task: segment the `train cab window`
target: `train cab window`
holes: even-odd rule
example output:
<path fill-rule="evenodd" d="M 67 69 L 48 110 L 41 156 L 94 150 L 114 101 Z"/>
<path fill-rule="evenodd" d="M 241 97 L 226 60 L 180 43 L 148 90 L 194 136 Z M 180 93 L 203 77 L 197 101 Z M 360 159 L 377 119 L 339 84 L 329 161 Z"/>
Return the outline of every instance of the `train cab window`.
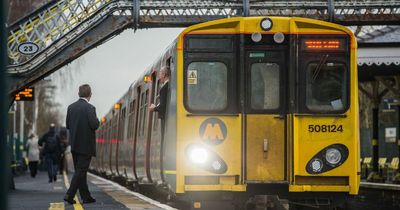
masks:
<path fill-rule="evenodd" d="M 280 68 L 278 64 L 274 63 L 253 63 L 251 66 L 251 97 L 250 95 L 251 101 L 251 108 L 255 110 L 267 110 L 278 109 L 280 105 Z"/>
<path fill-rule="evenodd" d="M 309 110 L 314 111 L 319 111 L 323 112 L 330 111 L 340 111 L 344 110 L 347 106 L 347 87 L 346 68 L 344 64 L 340 63 L 328 63 L 322 64 L 315 62 L 313 62 L 308 64 L 306 71 L 307 74 L 306 79 L 306 106 Z"/>
<path fill-rule="evenodd" d="M 219 111 L 223 110 L 227 107 L 228 103 L 228 68 L 224 63 L 220 62 L 193 62 L 188 65 L 186 76 L 186 86 L 187 100 L 186 102 L 189 109 L 193 111 Z"/>

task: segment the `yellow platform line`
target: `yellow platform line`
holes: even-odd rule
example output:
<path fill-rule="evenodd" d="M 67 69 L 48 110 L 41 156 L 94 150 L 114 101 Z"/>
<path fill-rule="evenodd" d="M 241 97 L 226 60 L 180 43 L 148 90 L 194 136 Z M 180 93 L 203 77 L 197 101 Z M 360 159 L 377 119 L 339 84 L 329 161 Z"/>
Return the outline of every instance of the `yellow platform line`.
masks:
<path fill-rule="evenodd" d="M 48 209 L 49 210 L 64 210 L 65 208 L 64 203 L 62 202 L 58 202 L 60 203 L 50 203 L 50 205 Z"/>
<path fill-rule="evenodd" d="M 83 208 L 79 201 L 78 197 L 77 196 L 76 194 L 74 198 L 74 199 L 76 202 L 77 203 L 72 206 L 74 206 L 74 210 L 83 210 Z M 67 189 L 68 189 L 70 185 L 67 174 L 66 175 L 66 171 L 64 171 L 63 174 L 64 178 L 64 182 Z"/>

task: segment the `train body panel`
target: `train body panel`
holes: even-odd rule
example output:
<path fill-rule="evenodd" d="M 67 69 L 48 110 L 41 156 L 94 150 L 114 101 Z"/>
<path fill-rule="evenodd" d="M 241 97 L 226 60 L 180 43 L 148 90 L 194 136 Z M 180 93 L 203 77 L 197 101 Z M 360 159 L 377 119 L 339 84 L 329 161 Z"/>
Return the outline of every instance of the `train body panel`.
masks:
<path fill-rule="evenodd" d="M 284 134 L 285 129 L 284 118 L 279 115 L 266 116 L 254 115 L 255 116 L 247 115 L 247 125 L 246 152 L 247 156 L 246 181 L 254 183 L 269 183 L 277 181 L 285 181 L 285 132 Z"/>
<path fill-rule="evenodd" d="M 148 107 L 148 89 L 142 89 L 144 90 L 138 89 L 139 95 L 139 122 L 138 127 L 136 135 L 135 156 L 135 171 L 138 179 L 142 181 L 147 182 L 149 181 L 148 178 L 146 171 L 146 144 L 147 144 L 145 131 L 146 129 L 145 125 L 147 122 Z"/>
<path fill-rule="evenodd" d="M 183 199 L 195 199 L 192 195 L 199 193 L 230 192 L 248 196 L 257 193 L 272 193 L 267 186 L 276 184 L 286 187 L 286 195 L 313 195 L 333 192 L 345 194 L 357 194 L 359 185 L 359 140 L 356 50 L 357 45 L 354 35 L 345 27 L 321 21 L 301 18 L 273 17 L 248 17 L 223 19 L 191 26 L 184 30 L 167 50 L 130 88 L 124 102 L 125 113 L 113 114 L 113 109 L 107 117 L 115 118 L 102 123 L 98 136 L 98 151 L 101 156 L 96 158 L 94 168 L 134 180 L 141 184 L 149 183 L 167 189 L 170 194 Z M 171 68 L 170 88 L 168 98 L 164 137 L 161 131 L 162 124 L 156 113 L 148 112 L 148 106 L 152 103 L 157 104 L 161 85 L 156 75 L 163 65 Z M 116 144 L 112 144 L 113 137 L 117 139 Z"/>
<path fill-rule="evenodd" d="M 124 165 L 124 169 L 126 173 L 127 178 L 129 181 L 133 181 L 137 179 L 136 178 L 134 171 L 134 162 L 135 140 L 135 136 L 134 136 L 136 129 L 136 122 L 135 120 L 137 116 L 136 106 L 137 108 L 137 106 L 135 98 L 135 89 L 131 86 L 127 94 L 126 101 L 127 107 L 126 111 L 125 128 L 125 135 L 126 141 L 123 147 L 124 152 L 123 157 L 119 156 L 118 159 L 123 159 Z"/>

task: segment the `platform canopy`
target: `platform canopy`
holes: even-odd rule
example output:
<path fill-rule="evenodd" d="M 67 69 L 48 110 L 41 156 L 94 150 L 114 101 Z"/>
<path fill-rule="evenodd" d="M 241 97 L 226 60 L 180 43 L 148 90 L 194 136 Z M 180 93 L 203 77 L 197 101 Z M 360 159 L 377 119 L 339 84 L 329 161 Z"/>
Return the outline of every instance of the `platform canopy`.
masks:
<path fill-rule="evenodd" d="M 395 76 L 400 75 L 400 26 L 388 26 L 383 28 L 364 35 L 358 38 L 358 60 L 359 78 L 360 82 L 367 81 L 374 81 L 376 76 Z"/>

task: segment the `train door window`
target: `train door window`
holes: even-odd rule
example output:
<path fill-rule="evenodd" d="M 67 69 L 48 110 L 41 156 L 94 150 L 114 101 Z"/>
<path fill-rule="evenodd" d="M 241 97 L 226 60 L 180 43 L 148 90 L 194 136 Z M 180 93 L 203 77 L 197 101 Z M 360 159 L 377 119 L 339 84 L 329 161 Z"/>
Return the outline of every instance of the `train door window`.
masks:
<path fill-rule="evenodd" d="M 187 107 L 192 111 L 221 111 L 228 107 L 228 68 L 224 63 L 220 62 L 191 62 L 188 67 L 186 73 Z"/>
<path fill-rule="evenodd" d="M 157 79 L 155 90 L 154 96 L 155 94 L 154 103 L 156 105 L 158 105 L 160 102 L 160 98 L 158 97 L 160 97 L 159 93 L 160 89 L 160 81 L 161 80 Z M 153 131 L 156 131 L 158 128 L 159 121 L 158 118 L 158 112 L 153 112 Z"/>
<path fill-rule="evenodd" d="M 140 94 L 140 102 L 139 111 L 140 115 L 139 120 L 139 133 L 138 131 L 139 136 L 142 136 L 142 127 L 143 123 L 142 123 L 144 120 L 144 104 L 145 102 L 144 97 L 145 93 L 143 92 L 141 93 Z"/>
<path fill-rule="evenodd" d="M 307 65 L 306 71 L 307 72 L 306 79 L 306 106 L 309 110 L 314 111 L 319 111 L 323 112 L 330 111 L 343 111 L 347 106 L 347 86 L 346 69 L 344 64 L 340 63 L 327 63 L 323 64 L 316 62 L 312 62 Z"/>
<path fill-rule="evenodd" d="M 146 91 L 141 93 L 141 97 L 140 114 L 140 121 L 139 134 L 140 136 L 144 136 L 145 132 L 145 127 L 147 120 L 147 108 L 148 104 L 147 99 L 149 91 L 147 89 Z"/>
<path fill-rule="evenodd" d="M 113 124 L 112 129 L 112 134 L 113 132 L 112 137 L 112 139 L 118 139 L 118 128 L 117 130 L 118 126 L 117 128 L 118 124 L 117 119 L 118 119 L 116 114 L 113 118 L 112 123 Z"/>
<path fill-rule="evenodd" d="M 171 72 L 173 72 L 175 69 L 174 59 L 175 58 L 171 57 L 167 60 L 167 64 Z"/>
<path fill-rule="evenodd" d="M 131 100 L 129 107 L 128 124 L 128 137 L 129 139 L 133 137 L 134 129 L 133 130 L 134 122 L 134 108 L 135 100 L 133 100 L 132 102 Z"/>
<path fill-rule="evenodd" d="M 107 140 L 110 141 L 111 141 L 111 122 L 110 120 L 107 124 Z"/>
<path fill-rule="evenodd" d="M 253 63 L 251 66 L 251 70 L 250 74 L 251 80 L 251 108 L 255 110 L 267 110 L 278 109 L 280 105 L 280 66 L 276 63 Z"/>
<path fill-rule="evenodd" d="M 124 136 L 125 119 L 126 111 L 126 107 L 124 107 L 121 112 L 120 116 L 119 125 L 119 138 L 122 142 L 125 139 Z"/>

